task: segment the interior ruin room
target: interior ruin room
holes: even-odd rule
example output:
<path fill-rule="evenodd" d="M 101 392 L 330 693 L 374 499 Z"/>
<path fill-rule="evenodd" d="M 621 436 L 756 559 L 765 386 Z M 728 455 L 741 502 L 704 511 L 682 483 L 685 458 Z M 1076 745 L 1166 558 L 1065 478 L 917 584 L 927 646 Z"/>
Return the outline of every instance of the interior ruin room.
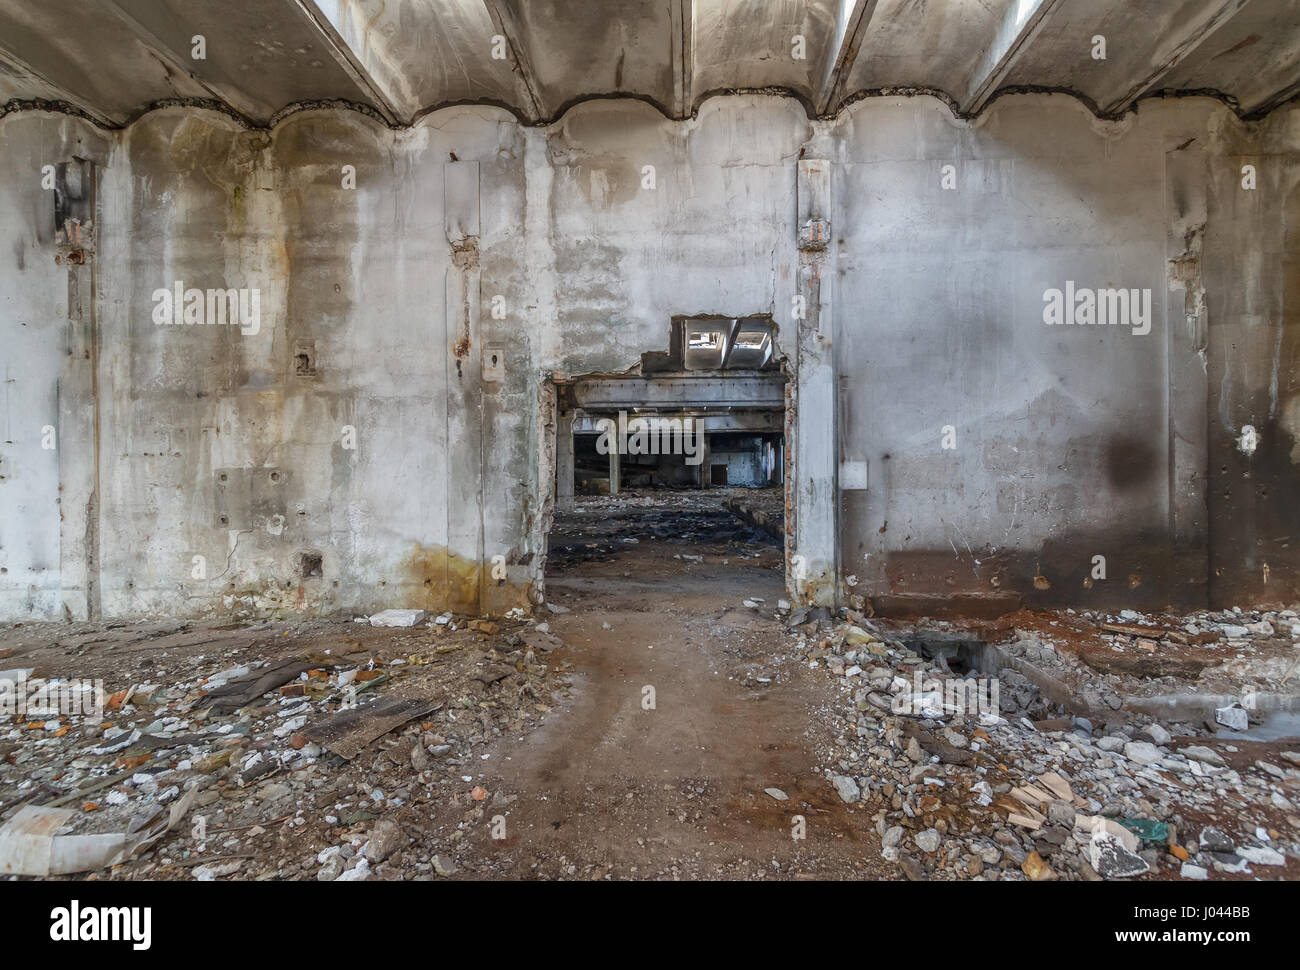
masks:
<path fill-rule="evenodd" d="M 1300 0 L 0 0 L 0 881 L 838 880 L 1252 883 L 1300 876 Z"/>

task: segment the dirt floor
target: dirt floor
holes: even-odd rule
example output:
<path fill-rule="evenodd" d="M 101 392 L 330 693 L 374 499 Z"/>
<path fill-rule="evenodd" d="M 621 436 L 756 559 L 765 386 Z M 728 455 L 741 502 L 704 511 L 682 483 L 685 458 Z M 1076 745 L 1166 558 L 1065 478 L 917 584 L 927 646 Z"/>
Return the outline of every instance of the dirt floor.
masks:
<path fill-rule="evenodd" d="M 510 821 L 515 836 L 487 850 L 510 871 L 550 876 L 710 878 L 898 878 L 879 858 L 879 839 L 866 812 L 841 802 L 817 769 L 828 744 L 827 729 L 815 712 L 835 701 L 828 684 L 791 653 L 781 624 L 767 612 L 742 606 L 756 597 L 772 608 L 784 594 L 781 549 L 771 537 L 742 525 L 713 501 L 697 512 L 654 505 L 642 512 L 633 504 L 608 517 L 608 503 L 590 502 L 586 512 L 560 518 L 552 535 L 553 569 L 548 579 L 548 598 L 572 611 L 552 619 L 551 626 L 566 642 L 573 669 L 574 695 L 564 714 L 529 737 L 498 777 L 502 787 L 525 793 Z M 796 815 L 805 817 L 805 839 L 791 837 Z M 765 794 L 768 787 L 782 790 L 788 801 Z M 653 689 L 653 709 L 647 709 L 647 688 Z"/>
<path fill-rule="evenodd" d="M 553 524 L 545 605 L 531 618 L 428 617 L 408 628 L 273 616 L 263 623 L 19 624 L 0 634 L 0 677 L 19 669 L 32 678 L 102 678 L 108 701 L 103 722 L 68 714 L 0 720 L 0 824 L 30 809 L 67 810 L 61 834 L 158 832 L 156 840 L 77 879 L 828 879 L 1100 878 L 1089 862 L 1087 819 L 1154 818 L 1169 823 L 1168 844 L 1133 841 L 1149 868 L 1139 878 L 1298 878 L 1297 747 L 1294 737 L 1260 742 L 1187 719 L 1164 726 L 1125 710 L 1125 700 L 1182 689 L 1285 689 L 1281 663 L 1294 655 L 1300 620 L 1294 613 L 1151 618 L 1017 612 L 993 624 L 907 623 L 789 612 L 778 538 L 726 509 L 740 489 L 582 498 Z M 965 630 L 1003 647 L 1001 718 L 895 716 L 890 699 L 912 675 L 963 677 L 907 638 L 923 634 L 931 645 Z M 1066 685 L 1096 709 L 1064 710 L 1016 670 Z M 1205 842 L 1207 825 L 1228 830 L 1227 843 Z M 774 495 L 747 496 L 751 505 L 780 504 Z M 1150 666 L 1152 656 L 1197 663 Z"/>

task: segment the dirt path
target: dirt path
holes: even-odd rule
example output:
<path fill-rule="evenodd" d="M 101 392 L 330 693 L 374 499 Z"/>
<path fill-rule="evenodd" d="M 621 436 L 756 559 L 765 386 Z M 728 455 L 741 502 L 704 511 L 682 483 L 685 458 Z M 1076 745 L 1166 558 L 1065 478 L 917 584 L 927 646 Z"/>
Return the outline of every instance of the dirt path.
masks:
<path fill-rule="evenodd" d="M 548 583 L 548 597 L 572 610 L 551 620 L 552 629 L 567 642 L 562 656 L 575 666 L 570 703 L 525 740 L 503 747 L 495 780 L 502 790 L 519 794 L 506 812 L 506 840 L 481 840 L 497 875 L 583 878 L 890 877 L 898 871 L 879 859 L 879 842 L 866 812 L 842 804 L 822 775 L 818 753 L 829 747 L 819 728 L 818 709 L 833 697 L 825 678 L 808 672 L 794 657 L 770 609 L 783 594 L 779 550 L 769 544 L 738 554 L 735 543 L 643 541 L 611 556 L 563 568 Z M 760 612 L 741 605 L 748 597 L 762 597 L 769 606 Z M 806 839 L 792 838 L 796 815 L 805 818 Z M 773 786 L 790 796 L 784 803 L 763 792 Z M 702 556 L 702 562 L 674 556 Z"/>

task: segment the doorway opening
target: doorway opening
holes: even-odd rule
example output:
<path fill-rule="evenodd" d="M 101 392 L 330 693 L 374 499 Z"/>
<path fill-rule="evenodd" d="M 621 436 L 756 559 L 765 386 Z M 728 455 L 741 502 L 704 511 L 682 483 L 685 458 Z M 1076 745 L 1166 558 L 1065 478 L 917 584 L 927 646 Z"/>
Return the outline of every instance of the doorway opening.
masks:
<path fill-rule="evenodd" d="M 786 483 L 789 479 L 787 439 L 788 378 L 776 345 L 776 328 L 771 318 L 674 317 L 667 350 L 644 353 L 639 364 L 625 373 L 585 375 L 551 382 L 551 419 L 542 421 L 543 432 L 553 435 L 551 467 L 544 469 L 550 489 L 544 584 L 548 601 L 595 587 L 683 589 L 730 575 L 766 592 L 742 595 L 744 601 L 775 602 L 784 592 Z"/>

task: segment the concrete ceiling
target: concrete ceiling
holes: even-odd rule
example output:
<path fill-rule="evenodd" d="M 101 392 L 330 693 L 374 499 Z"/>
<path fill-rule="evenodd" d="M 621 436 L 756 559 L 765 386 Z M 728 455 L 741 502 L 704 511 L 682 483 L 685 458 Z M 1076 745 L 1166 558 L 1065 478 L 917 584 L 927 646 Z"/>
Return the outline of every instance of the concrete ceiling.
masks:
<path fill-rule="evenodd" d="M 792 93 L 815 115 L 827 116 L 862 94 L 919 90 L 944 98 L 958 115 L 975 115 L 1002 90 L 1044 89 L 1071 92 L 1104 117 L 1122 114 L 1144 97 L 1181 93 L 1213 94 L 1247 117 L 1261 115 L 1300 93 L 1300 0 L 600 0 L 227 0 L 0 0 L 0 101 L 11 109 L 59 101 L 107 126 L 120 126 L 160 103 L 206 104 L 262 126 L 287 110 L 324 102 L 347 102 L 399 126 L 448 103 L 484 103 L 505 106 L 529 123 L 551 121 L 577 100 L 625 95 L 648 100 L 670 117 L 687 117 L 711 94 L 742 89 Z M 1106 59 L 1094 57 L 1097 36 L 1105 37 Z M 196 34 L 205 41 L 205 58 L 193 57 Z"/>

